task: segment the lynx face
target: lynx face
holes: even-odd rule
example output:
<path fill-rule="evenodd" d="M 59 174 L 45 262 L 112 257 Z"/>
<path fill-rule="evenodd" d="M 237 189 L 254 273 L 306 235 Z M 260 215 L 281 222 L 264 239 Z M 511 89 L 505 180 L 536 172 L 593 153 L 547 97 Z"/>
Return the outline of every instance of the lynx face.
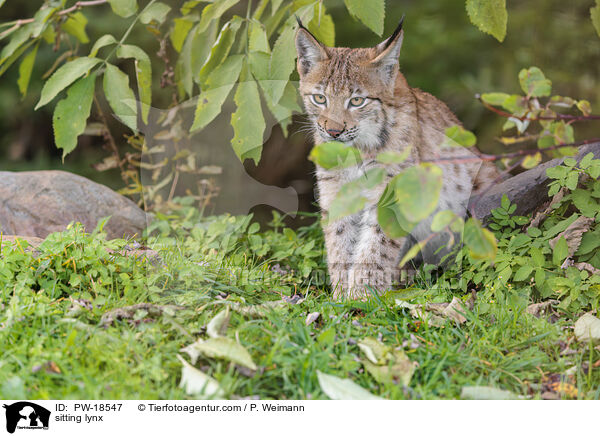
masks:
<path fill-rule="evenodd" d="M 385 106 L 393 101 L 395 79 L 398 72 L 398 57 L 402 41 L 402 31 L 398 31 L 390 38 L 374 48 L 362 49 L 334 48 L 322 46 L 305 28 L 301 27 L 298 32 L 296 40 L 298 55 L 298 69 L 301 78 L 300 89 L 307 113 L 314 125 L 316 143 L 335 140 L 366 149 L 378 148 L 388 140 L 391 118 L 386 112 Z"/>

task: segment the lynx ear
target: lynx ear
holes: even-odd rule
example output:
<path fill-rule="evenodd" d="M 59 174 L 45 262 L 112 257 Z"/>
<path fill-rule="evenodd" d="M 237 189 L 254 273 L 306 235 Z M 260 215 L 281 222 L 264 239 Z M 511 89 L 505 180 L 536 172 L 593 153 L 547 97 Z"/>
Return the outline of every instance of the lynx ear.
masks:
<path fill-rule="evenodd" d="M 378 71 L 383 81 L 388 82 L 394 82 L 398 72 L 399 56 L 403 40 L 403 25 L 404 17 L 403 15 L 398 26 L 391 37 L 376 46 L 377 57 L 370 62 Z"/>
<path fill-rule="evenodd" d="M 303 25 L 299 18 L 297 18 L 299 26 L 296 36 L 296 46 L 298 57 L 298 71 L 301 77 L 302 76 L 308 73 L 315 65 L 317 63 L 328 59 L 328 55 L 325 48 Z"/>

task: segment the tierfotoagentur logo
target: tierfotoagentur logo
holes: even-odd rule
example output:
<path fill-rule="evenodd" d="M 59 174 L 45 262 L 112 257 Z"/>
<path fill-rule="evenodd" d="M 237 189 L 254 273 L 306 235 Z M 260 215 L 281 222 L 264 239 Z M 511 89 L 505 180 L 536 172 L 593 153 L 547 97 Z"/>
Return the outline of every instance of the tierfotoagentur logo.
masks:
<path fill-rule="evenodd" d="M 49 426 L 49 421 L 51 412 L 43 407 L 31 402 L 22 401 L 8 405 L 4 404 L 3 406 L 6 410 L 6 428 L 9 433 L 14 433 L 16 429 L 25 429 L 29 430 L 42 429 L 47 430 Z"/>

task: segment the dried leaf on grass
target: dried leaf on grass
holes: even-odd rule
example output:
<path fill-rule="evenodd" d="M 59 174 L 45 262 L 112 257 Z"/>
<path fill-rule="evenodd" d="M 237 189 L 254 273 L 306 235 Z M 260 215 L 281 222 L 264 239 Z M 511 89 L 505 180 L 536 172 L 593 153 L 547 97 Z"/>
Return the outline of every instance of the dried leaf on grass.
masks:
<path fill-rule="evenodd" d="M 320 386 L 322 390 L 330 399 L 337 400 L 382 400 L 382 398 L 374 395 L 349 379 L 344 379 L 318 371 L 317 370 L 317 375 Z"/>
<path fill-rule="evenodd" d="M 530 304 L 526 309 L 526 312 L 538 318 L 543 315 L 553 312 L 552 307 L 554 305 L 556 305 L 560 302 L 557 300 L 550 300 L 539 303 Z"/>
<path fill-rule="evenodd" d="M 234 340 L 226 337 L 213 337 L 205 340 L 201 339 L 181 349 L 190 356 L 194 365 L 199 356 L 203 355 L 208 358 L 219 358 L 228 360 L 238 365 L 243 366 L 253 371 L 258 369 L 247 350 L 241 345 Z"/>
<path fill-rule="evenodd" d="M 578 341 L 587 342 L 600 342 L 600 319 L 589 313 L 586 313 L 577 320 L 575 324 L 574 329 L 575 336 Z"/>
<path fill-rule="evenodd" d="M 513 400 L 523 398 L 522 396 L 519 396 L 509 391 L 493 387 L 487 386 L 463 386 L 461 392 L 461 399 L 472 400 Z"/>
<path fill-rule="evenodd" d="M 206 332 L 209 337 L 214 338 L 225 336 L 229 323 L 230 318 L 230 314 L 229 307 L 226 308 L 213 317 L 206 327 Z"/>
<path fill-rule="evenodd" d="M 224 393 L 218 382 L 214 379 L 196 368 L 183 359 L 181 356 L 177 355 L 177 358 L 183 363 L 180 387 L 184 389 L 188 395 L 202 396 L 206 397 L 217 398 L 222 397 Z"/>
<path fill-rule="evenodd" d="M 467 320 L 463 314 L 467 309 L 467 305 L 455 296 L 450 303 L 426 303 L 425 305 L 419 304 L 413 304 L 400 300 L 395 301 L 397 307 L 405 308 L 409 309 L 411 315 L 416 318 L 427 320 L 430 325 L 437 326 L 441 326 L 445 324 L 447 319 L 451 319 L 459 324 L 466 322 Z"/>
<path fill-rule="evenodd" d="M 580 245 L 584 233 L 588 231 L 595 220 L 584 216 L 580 216 L 562 232 L 557 235 L 557 236 L 548 242 L 553 249 L 560 239 L 560 238 L 564 237 L 567 243 L 568 249 L 568 257 L 570 257 L 576 252 Z"/>
<path fill-rule="evenodd" d="M 313 313 L 309 313 L 305 321 L 305 325 L 308 326 L 318 320 L 320 316 L 320 313 L 318 312 L 311 312 Z"/>
<path fill-rule="evenodd" d="M 145 311 L 147 316 L 151 318 L 157 318 L 165 314 L 170 316 L 174 315 L 176 311 L 184 309 L 186 307 L 173 305 L 156 305 L 148 303 L 140 303 L 134 305 L 113 309 L 103 314 L 100 321 L 100 326 L 107 327 L 111 325 L 114 321 L 126 319 L 130 320 L 133 319 L 138 311 Z"/>
<path fill-rule="evenodd" d="M 357 345 L 367 359 L 361 359 L 361 362 L 365 368 L 373 377 L 378 383 L 400 383 L 406 386 L 409 384 L 417 364 L 410 360 L 402 350 L 398 349 L 394 349 L 373 338 L 368 337 L 359 341 Z"/>

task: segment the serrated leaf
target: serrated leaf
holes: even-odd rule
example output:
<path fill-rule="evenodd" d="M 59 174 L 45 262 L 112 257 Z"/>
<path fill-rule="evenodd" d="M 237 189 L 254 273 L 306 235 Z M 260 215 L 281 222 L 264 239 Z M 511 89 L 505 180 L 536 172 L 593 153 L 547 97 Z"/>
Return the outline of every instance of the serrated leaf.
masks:
<path fill-rule="evenodd" d="M 409 168 L 393 178 L 393 187 L 397 202 L 404 216 L 413 223 L 417 223 L 426 218 L 436 210 L 438 204 L 441 190 L 443 184 L 442 175 L 442 171 L 438 166 L 432 165 L 422 165 Z"/>
<path fill-rule="evenodd" d="M 108 0 L 108 4 L 109 3 L 114 13 L 124 18 L 129 17 L 137 12 L 137 8 L 138 8 L 136 0 Z"/>
<path fill-rule="evenodd" d="M 166 18 L 171 9 L 171 7 L 161 2 L 155 2 L 143 10 L 139 17 L 140 21 L 145 24 L 148 24 L 154 21 L 160 24 L 162 24 Z"/>
<path fill-rule="evenodd" d="M 253 80 L 239 83 L 234 99 L 237 107 L 236 111 L 232 114 L 231 123 L 234 130 L 234 136 L 231 142 L 233 148 L 242 163 L 247 159 L 253 159 L 257 165 L 262 154 L 263 136 L 266 125 L 262 110 L 257 83 Z"/>
<path fill-rule="evenodd" d="M 315 17 L 307 25 L 308 30 L 323 44 L 330 47 L 335 46 L 335 26 L 331 15 L 325 13 L 325 8 L 322 3 L 317 3 L 315 6 Z M 319 17 L 319 10 L 321 15 Z"/>
<path fill-rule="evenodd" d="M 34 46 L 34 47 L 23 59 L 19 67 L 19 77 L 17 83 L 22 96 L 25 97 L 29 84 L 39 45 L 39 43 Z"/>
<path fill-rule="evenodd" d="M 346 6 L 351 15 L 357 18 L 378 35 L 382 36 L 384 28 L 385 10 L 385 0 L 371 0 L 367 2 L 363 0 L 343 0 Z"/>
<path fill-rule="evenodd" d="M 552 82 L 548 79 L 546 79 L 542 71 L 537 67 L 531 67 L 528 69 L 522 69 L 519 74 L 519 80 L 522 90 L 528 95 L 534 97 L 545 97 L 550 95 L 552 88 Z"/>
<path fill-rule="evenodd" d="M 221 108 L 237 81 L 243 66 L 243 56 L 239 55 L 235 55 L 228 58 L 223 64 L 216 68 L 206 81 L 206 87 L 199 96 L 198 103 L 195 112 L 194 120 L 190 131 L 196 131 L 204 128 L 218 116 L 221 112 Z"/>
<path fill-rule="evenodd" d="M 478 29 L 495 37 L 498 41 L 502 42 L 506 35 L 506 31 L 508 16 L 506 9 L 506 4 L 505 0 L 466 0 L 466 9 L 470 20 Z"/>
<path fill-rule="evenodd" d="M 181 378 L 180 387 L 185 389 L 187 395 L 200 395 L 213 398 L 223 396 L 224 393 L 217 381 L 211 377 L 205 374 L 187 362 L 181 356 L 177 355 L 177 357 L 183 365 Z"/>
<path fill-rule="evenodd" d="M 87 34 L 85 29 L 88 21 L 84 14 L 80 12 L 76 12 L 71 14 L 67 20 L 61 25 L 62 29 L 73 36 L 77 38 L 80 42 L 85 44 L 89 42 L 89 38 Z"/>
<path fill-rule="evenodd" d="M 458 146 L 467 147 L 471 147 L 475 145 L 476 141 L 476 136 L 471 132 L 458 125 L 456 125 L 445 129 L 445 137 L 444 141 L 441 146 L 444 147 L 454 147 Z"/>
<path fill-rule="evenodd" d="M 137 131 L 137 104 L 135 96 L 129 85 L 129 77 L 123 72 L 115 66 L 111 64 L 107 64 L 103 80 L 103 86 L 105 95 L 115 115 L 126 125 L 133 131 Z"/>
<path fill-rule="evenodd" d="M 183 349 L 186 352 L 194 359 L 194 353 L 199 353 L 209 358 L 218 358 L 227 360 L 254 371 L 258 370 L 256 366 L 247 350 L 241 345 L 234 340 L 226 337 L 216 337 L 203 340 L 201 339 Z"/>
<path fill-rule="evenodd" d="M 77 137 L 82 134 L 86 127 L 86 122 L 89 117 L 94 94 L 96 75 L 92 74 L 87 77 L 80 79 L 76 82 L 68 89 L 66 98 L 57 103 L 53 116 L 53 128 L 56 147 L 63 150 L 63 158 L 77 147 Z"/>
<path fill-rule="evenodd" d="M 337 400 L 383 400 L 381 398 L 370 393 L 370 392 L 348 379 L 344 379 L 331 375 L 322 372 L 317 369 L 317 376 L 321 389 L 330 399 Z"/>
<path fill-rule="evenodd" d="M 45 83 L 41 93 L 40 99 L 35 108 L 36 110 L 43 106 L 55 98 L 57 94 L 71 84 L 76 80 L 85 74 L 92 68 L 102 61 L 98 58 L 86 57 L 80 57 L 63 65 L 56 71 L 52 75 Z"/>
<path fill-rule="evenodd" d="M 270 48 L 267 36 L 266 30 L 262 24 L 256 21 L 252 20 L 249 24 L 249 32 L 248 47 L 251 52 L 259 52 L 270 53 Z"/>
<path fill-rule="evenodd" d="M 335 169 L 340 169 L 355 166 L 362 162 L 360 151 L 357 149 L 337 141 L 332 141 L 319 144 L 314 146 L 309 155 L 309 159 L 326 170 Z"/>
<path fill-rule="evenodd" d="M 141 110 L 142 120 L 145 124 L 148 122 L 148 117 L 152 101 L 152 70 L 149 56 L 139 47 L 132 45 L 120 45 L 117 50 L 117 56 L 120 58 L 133 58 L 135 61 L 135 70 L 139 96 L 141 104 Z"/>
<path fill-rule="evenodd" d="M 488 259 L 492 260 L 495 258 L 497 250 L 497 244 L 494 235 L 488 230 L 482 227 L 480 221 L 471 218 L 465 223 L 464 230 L 464 243 L 468 248 L 472 257 L 476 259 Z"/>
<path fill-rule="evenodd" d="M 109 45 L 116 44 L 117 42 L 113 35 L 107 34 L 99 38 L 94 44 L 91 50 L 89 57 L 95 57 L 100 49 L 104 47 Z"/>

